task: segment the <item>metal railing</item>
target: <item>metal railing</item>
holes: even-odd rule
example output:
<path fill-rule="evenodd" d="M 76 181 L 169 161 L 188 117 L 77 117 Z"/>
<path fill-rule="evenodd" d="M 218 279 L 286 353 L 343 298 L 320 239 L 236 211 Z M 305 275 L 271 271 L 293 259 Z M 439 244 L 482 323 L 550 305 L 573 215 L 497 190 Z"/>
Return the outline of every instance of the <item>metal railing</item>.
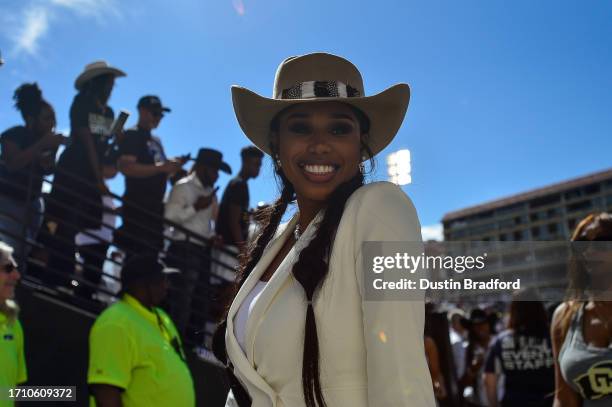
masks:
<path fill-rule="evenodd" d="M 18 220 L 0 203 L 0 218 L 4 218 L 0 224 L 0 234 L 9 237 L 18 244 L 19 250 L 14 254 L 19 264 L 23 266 L 22 278 L 27 281 L 29 286 L 70 302 L 75 306 L 91 311 L 98 312 L 106 305 L 92 299 L 80 298 L 72 288 L 87 287 L 99 298 L 105 297 L 115 299 L 118 293 L 103 286 L 93 284 L 82 274 L 89 265 L 81 264 L 79 273 L 79 263 L 76 258 L 70 258 L 56 248 L 54 244 L 73 245 L 78 253 L 78 247 L 75 242 L 46 234 L 45 240 L 28 235 L 28 226 L 34 218 L 45 218 L 44 210 L 37 211 L 32 202 L 39 197 L 44 197 L 45 206 L 53 205 L 66 211 L 77 210 L 65 202 L 59 202 L 50 195 L 33 190 L 34 177 L 42 177 L 42 183 L 67 192 L 73 192 L 69 188 L 53 183 L 49 176 L 40 175 L 35 172 L 35 165 L 30 165 L 29 173 L 27 185 L 15 184 L 5 166 L 0 177 L 0 185 L 9 185 L 15 190 L 24 193 L 22 216 Z M 199 275 L 193 288 L 193 299 L 208 304 L 205 308 L 209 310 L 220 294 L 211 283 L 211 279 L 226 285 L 231 283 L 223 277 L 211 272 L 212 265 L 216 265 L 218 269 L 235 272 L 234 268 L 211 255 L 212 250 L 235 257 L 234 252 L 223 247 L 213 247 L 212 240 L 131 202 L 125 202 L 123 198 L 111 192 L 108 195 L 125 206 L 126 204 L 149 218 L 162 223 L 165 232 L 171 228 L 184 236 L 181 241 L 174 241 L 163 231 L 163 247 L 160 249 L 149 242 L 139 240 L 139 236 L 121 228 L 121 233 L 124 237 L 138 242 L 140 246 L 160 253 L 170 264 L 185 264 L 185 258 L 176 258 L 168 250 L 173 243 L 192 243 L 187 255 L 203 258 L 210 266 L 196 271 Z M 114 244 L 101 238 L 93 230 L 83 229 L 66 219 L 54 219 L 48 216 L 47 221 L 60 222 L 99 243 L 110 246 L 102 260 L 103 267 L 94 270 L 100 277 L 101 282 L 105 280 L 120 284 L 120 278 L 106 270 L 104 266 L 111 267 L 122 267 L 122 261 L 112 256 L 112 248 L 118 248 Z M 72 270 L 59 270 L 49 266 L 46 262 L 48 256 L 55 256 L 77 266 Z M 55 174 L 61 173 L 78 183 L 92 187 L 91 183 L 75 174 L 56 168 Z M 202 347 L 210 341 L 194 341 L 191 335 L 184 335 L 185 343 L 190 347 Z M 192 308 L 189 313 L 198 317 L 205 322 L 211 323 L 210 315 L 203 315 L 201 310 Z M 148 226 L 137 221 L 130 222 L 144 232 L 157 233 Z M 205 332 L 205 326 L 194 326 L 189 322 L 185 332 Z M 175 285 L 171 284 L 169 295 L 171 306 L 172 299 L 181 296 Z M 4 225 L 10 221 L 20 223 L 20 232 L 17 233 Z M 79 217 L 92 221 L 98 221 L 96 217 L 89 213 L 78 212 Z M 114 225 L 102 223 L 101 227 L 108 228 L 114 236 L 119 229 Z M 99 205 L 103 204 L 81 196 L 78 198 L 90 204 Z M 68 281 L 70 285 L 56 284 L 48 284 L 49 276 L 51 281 Z M 40 238 L 45 225 L 43 224 L 38 234 Z M 0 160 L 0 167 L 5 164 Z M 7 202 L 5 195 L 2 202 Z M 121 213 L 117 213 L 117 217 L 121 217 Z"/>

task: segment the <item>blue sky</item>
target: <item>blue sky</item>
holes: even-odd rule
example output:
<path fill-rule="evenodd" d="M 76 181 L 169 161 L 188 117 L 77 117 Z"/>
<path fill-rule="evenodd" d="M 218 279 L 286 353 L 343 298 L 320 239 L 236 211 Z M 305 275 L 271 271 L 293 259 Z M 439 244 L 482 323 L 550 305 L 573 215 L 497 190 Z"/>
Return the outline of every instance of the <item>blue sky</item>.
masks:
<path fill-rule="evenodd" d="M 239 84 L 269 96 L 276 67 L 287 56 L 322 50 L 347 57 L 361 69 L 368 94 L 376 93 L 399 81 L 411 84 L 412 97 L 406 121 L 391 146 L 380 155 L 374 179 L 385 179 L 385 155 L 403 147 L 412 150 L 412 183 L 404 188 L 416 205 L 422 224 L 432 230 L 446 212 L 612 166 L 612 3 L 565 1 L 349 1 L 151 0 L 0 0 L 0 48 L 6 63 L 0 70 L 0 128 L 6 128 L 21 121 L 11 102 L 12 91 L 23 81 L 37 81 L 57 112 L 59 129 L 68 129 L 68 110 L 74 94 L 73 80 L 87 62 L 102 58 L 128 72 L 128 78 L 119 79 L 110 103 L 115 110 L 126 109 L 134 113 L 138 97 L 153 92 L 174 109 L 157 131 L 171 156 L 195 151 L 204 145 L 220 149 L 235 170 L 239 169 L 239 149 L 248 143 L 235 120 L 229 93 L 230 84 Z M 251 204 L 273 199 L 277 192 L 268 161 L 260 177 L 251 183 Z M 113 180 L 112 190 L 121 192 L 123 180 Z M 218 182 L 225 187 L 226 176 Z"/>

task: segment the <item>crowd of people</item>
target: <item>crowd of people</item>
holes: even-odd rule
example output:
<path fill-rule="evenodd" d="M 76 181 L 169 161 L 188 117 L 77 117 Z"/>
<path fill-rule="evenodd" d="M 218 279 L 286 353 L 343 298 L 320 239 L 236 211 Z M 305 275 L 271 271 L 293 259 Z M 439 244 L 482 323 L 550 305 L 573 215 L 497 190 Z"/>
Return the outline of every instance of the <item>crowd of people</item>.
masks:
<path fill-rule="evenodd" d="M 411 95 L 407 84 L 397 84 L 378 94 L 366 97 L 360 72 L 345 58 L 318 52 L 285 59 L 277 70 L 272 99 L 239 87 L 231 88 L 238 124 L 253 145 L 241 150 L 242 169 L 228 184 L 218 202 L 216 183 L 220 172 L 233 173 L 220 151 L 202 147 L 193 160 L 190 155 L 166 157 L 161 139 L 151 133 L 171 110 L 155 95 L 145 95 L 137 102 L 138 120 L 135 128 L 124 130 L 108 103 L 116 79 L 126 73 L 101 61 L 89 64 L 75 80 L 76 95 L 70 108 L 70 137 L 55 134 L 55 112 L 36 84 L 24 84 L 15 91 L 15 104 L 25 123 L 1 134 L 0 210 L 3 214 L 0 230 L 0 386 L 14 386 L 27 380 L 23 334 L 13 293 L 22 272 L 34 273 L 22 259 L 37 255 L 44 260 L 38 275 L 47 285 L 70 290 L 76 271 L 81 269 L 75 295 L 94 300 L 110 246 L 121 249 L 119 298 L 98 316 L 89 335 L 88 385 L 96 406 L 194 406 L 197 401 L 185 343 L 203 342 L 189 326 L 205 329 L 207 320 L 217 320 L 212 346 L 215 356 L 225 367 L 230 389 L 225 407 L 432 406 L 494 407 L 607 406 L 612 398 L 610 353 L 612 311 L 609 304 L 592 295 L 589 284 L 612 286 L 609 270 L 584 268 L 579 261 L 572 263 L 570 280 L 573 296 L 556 308 L 553 317 L 531 292 L 518 292 L 507 309 L 447 307 L 416 301 L 364 301 L 362 242 L 421 242 L 420 224 L 412 201 L 395 185 L 385 182 L 365 184 L 366 164 L 391 142 L 403 121 Z M 270 156 L 281 187 L 279 199 L 251 214 L 248 181 L 258 176 L 264 153 Z M 612 241 L 612 216 L 598 213 L 582 220 L 571 239 L 575 241 Z M 126 181 L 121 207 L 117 209 L 107 181 L 121 173 Z M 42 200 L 43 176 L 54 173 L 51 192 Z M 291 203 L 297 209 L 288 222 L 280 222 Z M 120 215 L 122 227 L 113 227 Z"/>
<path fill-rule="evenodd" d="M 124 72 L 101 61 L 87 65 L 75 80 L 76 93 L 70 109 L 70 136 L 56 134 L 55 111 L 35 82 L 23 84 L 14 93 L 15 106 L 22 115 L 24 123 L 7 130 L 1 134 L 0 195 L 2 211 L 0 237 L 15 250 L 17 261 L 24 261 L 32 251 L 32 241 L 39 242 L 31 256 L 43 259 L 43 267 L 31 268 L 50 286 L 72 290 L 81 298 L 96 299 L 110 247 L 120 249 L 114 259 L 128 260 L 133 254 L 158 253 L 166 249 L 169 263 L 185 271 L 176 283 L 175 310 L 182 333 L 186 331 L 190 318 L 192 291 L 197 287 L 194 298 L 208 295 L 212 254 L 219 258 L 216 269 L 221 278 L 213 281 L 220 291 L 234 278 L 230 269 L 236 262 L 235 255 L 245 243 L 250 222 L 248 180 L 258 176 L 264 154 L 255 147 L 246 147 L 241 151 L 242 167 L 237 176 L 230 181 L 219 204 L 215 186 L 219 170 L 231 175 L 231 169 L 217 149 L 201 148 L 193 160 L 189 154 L 179 157 L 166 157 L 161 139 L 151 133 L 171 110 L 155 95 L 144 95 L 137 103 L 138 117 L 136 126 L 125 131 L 108 103 L 116 79 L 125 76 Z M 120 208 L 116 204 L 106 182 L 119 174 L 124 177 L 125 186 Z M 43 176 L 54 174 L 51 192 L 43 199 Z M 200 327 L 209 311 L 204 310 L 204 316 L 194 322 Z M 222 247 L 224 251 L 211 254 L 211 247 Z M 171 246 L 164 245 L 164 237 L 169 234 Z M 81 270 L 75 287 L 74 276 L 76 270 Z M 56 162 L 57 151 L 62 144 L 64 148 Z M 122 221 L 121 227 L 115 231 L 118 216 Z M 194 162 L 189 171 L 185 168 L 188 162 Z M 168 183 L 175 185 L 167 195 Z M 198 309 L 204 309 L 207 304 L 200 302 Z M 168 221 L 179 227 L 168 227 Z M 27 264 L 19 264 L 24 271 Z"/>

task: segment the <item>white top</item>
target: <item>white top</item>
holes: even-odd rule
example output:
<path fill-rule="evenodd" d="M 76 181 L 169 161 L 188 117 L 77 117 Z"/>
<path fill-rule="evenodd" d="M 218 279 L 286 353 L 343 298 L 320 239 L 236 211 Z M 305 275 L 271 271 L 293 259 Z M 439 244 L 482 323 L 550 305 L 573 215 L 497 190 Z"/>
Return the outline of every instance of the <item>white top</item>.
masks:
<path fill-rule="evenodd" d="M 101 244 L 110 243 L 113 239 L 113 230 L 115 226 L 117 216 L 115 212 L 116 206 L 114 203 L 113 197 L 109 195 L 102 196 L 102 200 L 104 208 L 102 223 L 102 227 L 98 229 L 89 229 L 85 231 L 88 233 L 80 233 L 75 236 L 75 244 L 78 246 Z"/>
<path fill-rule="evenodd" d="M 197 211 L 193 206 L 201 196 L 207 197 L 211 195 L 214 190 L 212 186 L 203 186 L 196 174 L 194 172 L 176 183 L 171 192 L 165 207 L 165 217 L 193 232 L 208 238 L 214 236 L 214 230 L 211 223 L 217 218 L 218 206 L 216 196 L 207 208 Z M 172 234 L 173 240 L 185 240 L 185 234 L 175 230 Z"/>
<path fill-rule="evenodd" d="M 267 282 L 263 281 L 258 281 L 242 303 L 237 313 L 234 318 L 234 332 L 240 346 L 245 352 L 246 328 L 247 322 L 254 306 L 261 293 L 265 287 Z"/>

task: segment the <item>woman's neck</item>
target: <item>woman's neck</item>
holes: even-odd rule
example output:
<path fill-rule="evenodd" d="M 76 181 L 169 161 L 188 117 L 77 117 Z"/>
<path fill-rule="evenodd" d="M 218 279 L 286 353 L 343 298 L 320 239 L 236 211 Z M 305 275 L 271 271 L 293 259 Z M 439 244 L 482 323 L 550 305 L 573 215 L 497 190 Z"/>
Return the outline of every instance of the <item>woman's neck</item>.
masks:
<path fill-rule="evenodd" d="M 299 211 L 299 222 L 300 228 L 303 232 L 315 217 L 320 210 L 324 207 L 324 202 L 320 201 L 315 201 L 302 198 L 298 195 L 297 198 L 297 203 Z"/>

